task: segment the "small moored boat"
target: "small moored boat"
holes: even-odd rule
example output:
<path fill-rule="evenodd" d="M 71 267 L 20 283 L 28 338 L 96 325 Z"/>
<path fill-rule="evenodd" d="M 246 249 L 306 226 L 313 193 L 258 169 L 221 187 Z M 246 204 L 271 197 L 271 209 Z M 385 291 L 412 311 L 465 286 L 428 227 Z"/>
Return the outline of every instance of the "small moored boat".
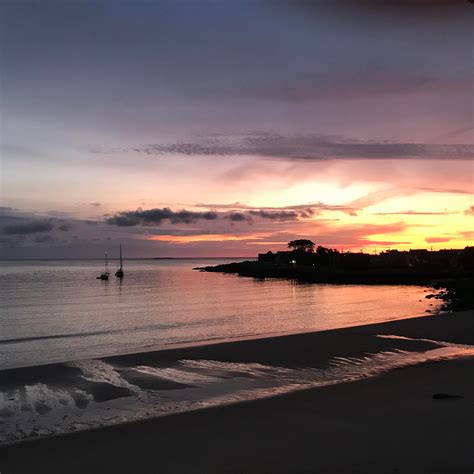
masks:
<path fill-rule="evenodd" d="M 108 263 L 108 259 L 107 252 L 105 252 L 105 259 L 104 266 L 104 270 L 96 279 L 104 280 L 108 280 L 109 278 L 109 274 Z"/>
<path fill-rule="evenodd" d="M 119 278 L 123 278 L 124 274 L 123 267 L 122 258 L 122 254 L 121 243 L 120 246 L 120 268 L 115 272 L 115 276 Z"/>

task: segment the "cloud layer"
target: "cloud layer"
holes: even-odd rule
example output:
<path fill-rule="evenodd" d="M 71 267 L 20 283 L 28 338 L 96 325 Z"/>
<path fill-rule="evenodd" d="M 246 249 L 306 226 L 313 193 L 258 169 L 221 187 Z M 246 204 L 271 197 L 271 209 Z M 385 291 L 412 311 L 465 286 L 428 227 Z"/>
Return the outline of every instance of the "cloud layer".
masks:
<path fill-rule="evenodd" d="M 152 156 L 182 155 L 189 156 L 254 156 L 268 158 L 276 158 L 317 161 L 343 159 L 370 159 L 379 160 L 390 159 L 449 160 L 474 160 L 474 145 L 468 144 L 433 144 L 411 143 L 395 143 L 358 140 L 314 134 L 306 134 L 287 136 L 281 134 L 256 132 L 248 135 L 232 136 L 216 136 L 191 142 L 184 142 L 136 146 L 132 148 L 119 150 L 103 146 L 91 146 L 89 151 L 96 154 L 105 153 L 113 153 L 119 151 L 142 153 Z"/>
<path fill-rule="evenodd" d="M 123 227 L 132 227 L 140 225 L 148 226 L 155 225 L 160 225 L 166 221 L 172 224 L 191 224 L 202 220 L 207 221 L 213 221 L 219 219 L 228 220 L 234 223 L 241 222 L 252 222 L 252 218 L 258 218 L 281 222 L 298 220 L 300 218 L 308 218 L 314 215 L 314 211 L 309 207 L 302 211 L 288 210 L 267 210 L 263 209 L 257 210 L 253 209 L 242 211 L 219 212 L 214 210 L 202 211 L 194 211 L 183 209 L 174 211 L 166 207 L 164 208 L 155 208 L 146 210 L 138 209 L 135 211 L 122 211 L 106 219 L 107 224 Z"/>
<path fill-rule="evenodd" d="M 123 211 L 107 219 L 108 224 L 124 227 L 128 227 L 140 225 L 159 225 L 166 220 L 174 224 L 182 223 L 187 224 L 201 220 L 214 220 L 218 217 L 217 213 L 210 211 L 202 212 L 183 210 L 177 211 L 173 211 L 169 208 L 157 208 L 146 210 L 138 209 L 135 211 Z"/>

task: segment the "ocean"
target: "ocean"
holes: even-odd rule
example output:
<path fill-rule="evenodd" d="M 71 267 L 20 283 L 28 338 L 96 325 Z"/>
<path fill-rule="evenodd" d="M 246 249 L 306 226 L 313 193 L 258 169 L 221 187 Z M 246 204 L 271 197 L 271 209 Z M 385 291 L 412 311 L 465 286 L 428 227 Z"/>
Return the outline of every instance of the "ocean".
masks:
<path fill-rule="evenodd" d="M 192 268 L 233 261 L 229 259 L 196 259 L 124 261 L 125 277 L 121 281 L 114 276 L 116 262 L 112 262 L 110 281 L 96 280 L 103 267 L 101 261 L 3 261 L 0 265 L 0 445 L 40 436 L 48 436 L 273 395 L 299 389 L 343 382 L 380 373 L 393 368 L 466 353 L 465 349 L 436 343 L 427 344 L 428 350 L 400 350 L 400 343 L 394 340 L 393 347 L 367 356 L 347 358 L 336 357 L 326 361 L 323 367 L 274 366 L 251 361 L 241 362 L 200 358 L 162 359 L 153 355 L 156 350 L 286 334 L 294 334 L 380 322 L 422 315 L 437 307 L 424 296 L 432 290 L 416 286 L 382 286 L 303 284 L 287 280 L 259 280 L 227 274 L 200 272 Z M 411 348 L 410 341 L 405 341 L 403 347 Z"/>
<path fill-rule="evenodd" d="M 181 345 L 331 329 L 421 315 L 432 308 L 430 300 L 425 299 L 426 289 L 418 286 L 382 286 L 305 284 L 284 280 L 258 280 L 225 274 L 200 272 L 192 268 L 232 261 L 221 259 L 185 259 L 153 260 L 125 260 L 125 277 L 121 280 L 114 276 L 115 262 L 111 264 L 110 281 L 95 280 L 103 267 L 102 261 L 0 261 L 0 369 L 156 350 Z"/>

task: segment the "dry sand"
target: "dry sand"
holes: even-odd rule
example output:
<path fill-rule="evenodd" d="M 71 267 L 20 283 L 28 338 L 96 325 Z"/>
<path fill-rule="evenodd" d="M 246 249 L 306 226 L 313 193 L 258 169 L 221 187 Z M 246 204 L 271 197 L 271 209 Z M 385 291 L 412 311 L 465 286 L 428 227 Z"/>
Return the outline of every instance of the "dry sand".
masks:
<path fill-rule="evenodd" d="M 472 473 L 474 469 L 474 359 L 466 358 L 409 367 L 360 381 L 304 391 L 282 396 L 67 435 L 0 448 L 0 473 L 93 473 L 97 472 L 158 473 L 399 473 Z M 380 339 L 374 338 L 373 334 L 395 334 L 408 337 L 425 338 L 467 344 L 474 344 L 474 315 L 472 311 L 450 315 L 433 316 L 318 333 L 221 344 L 149 354 L 127 356 L 121 359 L 213 358 L 219 360 L 255 360 L 271 363 L 286 361 L 288 365 L 304 362 L 319 365 L 324 358 L 333 354 L 359 355 L 379 349 Z M 464 398 L 433 400 L 433 394 L 439 392 L 460 395 Z"/>

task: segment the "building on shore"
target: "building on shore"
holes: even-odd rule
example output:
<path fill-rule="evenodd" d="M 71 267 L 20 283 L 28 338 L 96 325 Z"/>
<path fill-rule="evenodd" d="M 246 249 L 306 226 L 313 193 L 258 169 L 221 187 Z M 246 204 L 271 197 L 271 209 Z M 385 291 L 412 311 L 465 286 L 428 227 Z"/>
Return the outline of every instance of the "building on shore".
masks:
<path fill-rule="evenodd" d="M 296 250 L 258 253 L 258 262 L 265 266 L 319 266 L 335 268 L 357 269 L 376 268 L 420 268 L 435 267 L 456 268 L 460 266 L 471 266 L 474 262 L 474 247 L 467 247 L 463 249 L 445 249 L 437 251 L 432 251 L 425 249 L 411 249 L 406 251 L 388 250 L 375 255 L 359 252 L 340 252 L 336 250 L 320 247 L 314 252 L 307 252 Z"/>

